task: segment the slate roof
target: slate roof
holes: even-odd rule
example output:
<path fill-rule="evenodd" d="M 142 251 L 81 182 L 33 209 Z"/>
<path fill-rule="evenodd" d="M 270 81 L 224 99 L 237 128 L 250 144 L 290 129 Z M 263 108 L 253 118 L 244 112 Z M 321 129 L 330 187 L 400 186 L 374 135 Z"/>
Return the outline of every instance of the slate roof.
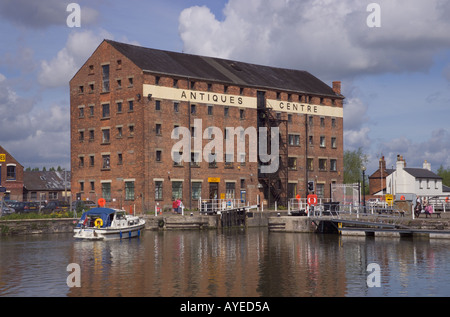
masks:
<path fill-rule="evenodd" d="M 338 99 L 343 99 L 343 96 L 334 92 L 332 88 L 311 74 L 306 71 L 279 68 L 210 57 L 175 52 L 153 49 L 118 42 L 110 40 L 104 40 L 128 58 L 140 68 L 144 71 L 155 73 L 207 81 L 219 82 L 241 86 L 276 89 L 314 95 L 320 95 L 327 96 Z"/>
<path fill-rule="evenodd" d="M 65 189 L 64 182 L 64 172 L 52 171 L 24 171 L 24 187 L 29 191 L 52 191 L 50 190 L 58 191 L 62 191 Z M 70 189 L 71 172 L 67 171 L 66 179 L 67 185 L 67 190 L 71 190 Z"/>
<path fill-rule="evenodd" d="M 405 171 L 416 178 L 420 178 L 437 179 L 441 179 L 443 178 L 432 172 L 427 169 L 419 168 L 404 168 Z"/>

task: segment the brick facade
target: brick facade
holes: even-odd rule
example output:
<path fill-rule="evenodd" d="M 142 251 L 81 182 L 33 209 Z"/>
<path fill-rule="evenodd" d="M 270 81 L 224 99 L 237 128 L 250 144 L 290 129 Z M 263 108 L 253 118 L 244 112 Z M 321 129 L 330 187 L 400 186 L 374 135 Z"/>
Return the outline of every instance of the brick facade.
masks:
<path fill-rule="evenodd" d="M 340 94 L 340 83 L 336 82 L 322 95 L 316 92 L 300 91 L 239 83 L 236 75 L 216 65 L 217 60 L 207 59 L 208 65 L 236 80 L 226 81 L 218 74 L 217 79 L 198 76 L 189 77 L 182 72 L 191 64 L 186 64 L 179 73 L 173 71 L 173 64 L 167 65 L 165 69 L 150 69 L 145 66 L 138 66 L 140 61 L 150 57 L 142 54 L 149 52 L 157 57 L 165 52 L 130 46 L 105 40 L 70 81 L 71 125 L 71 160 L 72 182 L 71 186 L 73 197 L 88 198 L 96 201 L 101 197 L 106 198 L 108 206 L 143 211 L 153 211 L 156 203 L 161 207 L 170 207 L 173 198 L 182 198 L 186 207 L 196 208 L 200 197 L 205 200 L 211 197 L 244 198 L 252 204 L 256 203 L 257 196 L 268 199 L 271 191 L 258 172 L 258 162 L 249 161 L 249 149 L 258 145 L 246 142 L 245 153 L 238 153 L 236 138 L 232 162 L 225 162 L 225 156 L 215 164 L 211 164 L 204 159 L 202 150 L 213 140 L 218 140 L 217 136 L 208 139 L 208 127 L 217 127 L 224 134 L 227 127 L 244 129 L 258 127 L 258 118 L 263 112 L 256 106 L 259 94 L 264 93 L 264 103 L 269 105 L 271 115 L 285 124 L 280 126 L 281 138 L 287 147 L 281 159 L 281 167 L 288 171 L 280 184 L 291 199 L 297 194 L 307 197 L 307 181 L 314 181 L 316 193 L 323 197 L 330 197 L 330 186 L 332 182 L 341 183 L 343 178 L 343 127 L 342 104 L 343 98 Z M 201 127 L 200 151 L 194 147 L 195 138 L 191 138 L 191 158 L 202 156 L 201 162 L 195 163 L 184 162 L 175 164 L 171 155 L 173 145 L 182 139 L 171 139 L 174 127 L 187 128 L 192 132 L 200 121 Z M 190 59 L 192 55 L 174 53 L 179 60 Z M 228 135 L 222 135 L 224 152 Z M 103 81 L 106 70 L 109 75 L 109 83 Z M 245 156 L 245 162 L 239 161 Z"/>
<path fill-rule="evenodd" d="M 0 186 L 6 188 L 6 193 L 0 193 L 7 200 L 13 200 L 22 201 L 23 193 L 23 187 L 24 169 L 22 165 L 10 154 L 2 147 L 0 145 Z"/>

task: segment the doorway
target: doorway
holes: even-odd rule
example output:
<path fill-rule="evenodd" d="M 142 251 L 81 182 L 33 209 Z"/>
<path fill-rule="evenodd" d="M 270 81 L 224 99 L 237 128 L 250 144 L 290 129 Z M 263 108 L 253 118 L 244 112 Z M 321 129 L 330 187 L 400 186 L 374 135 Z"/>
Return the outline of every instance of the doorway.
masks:
<path fill-rule="evenodd" d="M 219 197 L 219 190 L 218 192 L 219 187 L 219 183 L 215 182 L 211 182 L 210 184 L 209 182 L 209 199 L 218 199 Z"/>

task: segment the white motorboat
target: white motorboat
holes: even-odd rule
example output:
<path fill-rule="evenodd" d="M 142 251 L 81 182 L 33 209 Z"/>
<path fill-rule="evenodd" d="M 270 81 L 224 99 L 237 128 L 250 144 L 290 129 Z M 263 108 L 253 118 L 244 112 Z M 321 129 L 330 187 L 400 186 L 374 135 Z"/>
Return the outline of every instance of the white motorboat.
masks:
<path fill-rule="evenodd" d="M 92 240 L 107 240 L 127 238 L 138 237 L 141 235 L 145 227 L 145 220 L 137 216 L 129 215 L 124 212 L 126 211 L 107 208 L 100 207 L 96 208 L 93 208 L 88 211 L 84 212 L 74 229 L 74 238 Z"/>

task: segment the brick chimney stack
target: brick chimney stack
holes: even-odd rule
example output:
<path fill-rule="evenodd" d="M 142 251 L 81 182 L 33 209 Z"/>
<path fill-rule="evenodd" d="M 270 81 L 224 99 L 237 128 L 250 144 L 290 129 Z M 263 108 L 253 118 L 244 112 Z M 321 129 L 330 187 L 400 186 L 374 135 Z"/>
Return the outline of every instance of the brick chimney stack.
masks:
<path fill-rule="evenodd" d="M 333 81 L 332 86 L 333 91 L 337 94 L 341 94 L 341 81 Z"/>
<path fill-rule="evenodd" d="M 386 169 L 386 162 L 384 156 L 382 156 L 379 161 L 379 166 L 381 172 L 381 170 L 385 171 Z"/>

